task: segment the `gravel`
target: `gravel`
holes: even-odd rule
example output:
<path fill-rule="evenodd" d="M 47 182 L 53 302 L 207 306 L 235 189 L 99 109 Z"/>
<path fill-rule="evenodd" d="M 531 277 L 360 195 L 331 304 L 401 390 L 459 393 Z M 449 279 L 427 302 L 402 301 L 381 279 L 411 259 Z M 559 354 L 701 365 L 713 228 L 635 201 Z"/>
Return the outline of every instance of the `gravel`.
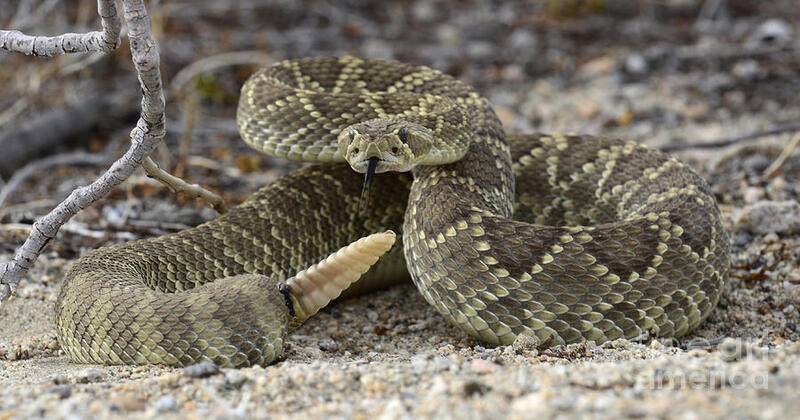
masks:
<path fill-rule="evenodd" d="M 211 362 L 202 362 L 188 366 L 183 369 L 183 374 L 188 377 L 193 378 L 204 378 L 219 374 L 220 370 L 218 366 Z"/>
<path fill-rule="evenodd" d="M 182 369 L 155 366 L 86 366 L 70 362 L 59 348 L 51 318 L 57 287 L 71 261 L 88 249 L 126 239 L 112 235 L 100 239 L 62 232 L 54 239 L 10 301 L 0 306 L 0 418 L 294 418 L 317 417 L 403 418 L 592 417 L 701 418 L 786 418 L 800 412 L 800 212 L 800 160 L 796 153 L 772 179 L 762 174 L 780 153 L 786 136 L 776 136 L 724 149 L 691 149 L 678 154 L 708 179 L 721 205 L 724 221 L 733 238 L 733 268 L 719 304 L 706 321 L 686 338 L 573 344 L 540 350 L 534 337 L 522 336 L 510 346 L 491 347 L 473 340 L 446 324 L 410 284 L 333 304 L 288 336 L 283 358 L 271 366 L 230 370 L 203 363 Z M 534 2 L 386 1 L 381 8 L 357 8 L 361 2 L 337 2 L 338 14 L 329 7 L 334 2 L 280 0 L 260 8 L 231 11 L 221 3 L 198 15 L 189 6 L 164 9 L 166 25 L 160 38 L 166 78 L 199 56 L 246 49 L 267 50 L 275 57 L 346 53 L 393 58 L 436 66 L 478 87 L 492 102 L 509 132 L 556 131 L 594 133 L 636 139 L 652 146 L 701 143 L 760 130 L 800 118 L 798 56 L 781 52 L 759 53 L 765 44 L 784 46 L 798 31 L 794 1 L 740 2 L 696 23 L 700 1 L 641 3 L 646 10 L 629 10 L 633 2 L 608 2 L 606 13 Z M 287 170 L 247 149 L 218 122 L 233 120 L 236 93 L 245 74 L 225 70 L 210 79 L 197 123 L 189 157 L 203 156 L 202 164 L 187 167 L 188 179 L 216 187 L 236 201 Z M 137 236 L 160 234 L 176 226 L 196 224 L 211 217 L 208 210 L 179 201 L 168 192 L 136 179 L 100 203 L 81 212 L 75 222 L 110 233 L 138 222 Z M 94 168 L 60 168 L 33 178 L 8 200 L 10 205 L 62 196 L 94 176 Z M 0 214 L 0 261 L 8 258 L 24 236 L 8 225 L 30 222 L 42 209 L 23 206 Z M 188 24 L 227 34 L 223 36 L 199 36 Z M 125 132 L 110 149 L 125 148 Z M 7 59 L 24 69 L 24 57 Z M 169 139 L 171 150 L 178 150 L 176 135 Z"/>
<path fill-rule="evenodd" d="M 796 201 L 782 201 L 778 202 L 770 201 L 760 201 L 754 204 L 746 206 L 741 212 L 736 223 L 739 228 L 744 229 L 752 233 L 765 235 L 770 233 L 783 234 L 795 234 L 800 233 L 800 204 Z"/>

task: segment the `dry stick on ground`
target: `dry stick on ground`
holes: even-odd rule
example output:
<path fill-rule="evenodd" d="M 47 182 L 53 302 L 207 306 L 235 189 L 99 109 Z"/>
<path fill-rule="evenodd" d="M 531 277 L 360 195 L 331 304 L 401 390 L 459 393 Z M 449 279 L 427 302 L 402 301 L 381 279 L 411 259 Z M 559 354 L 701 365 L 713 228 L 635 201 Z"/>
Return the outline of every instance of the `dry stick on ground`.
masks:
<path fill-rule="evenodd" d="M 12 120 L 20 114 L 25 111 L 29 104 L 28 98 L 23 97 L 18 99 L 16 102 L 6 109 L 0 112 L 0 127 L 3 127 L 7 122 Z"/>
<path fill-rule="evenodd" d="M 96 239 L 107 239 L 109 238 L 117 240 L 133 240 L 138 239 L 141 237 L 130 232 L 110 232 L 106 230 L 93 230 L 83 223 L 69 222 L 60 228 L 60 232 L 66 232 L 85 237 Z M 11 231 L 30 232 L 31 226 L 19 223 L 10 223 L 8 224 L 0 224 L 0 231 Z"/>
<path fill-rule="evenodd" d="M 136 126 L 131 132 L 131 147 L 102 175 L 89 185 L 77 188 L 68 197 L 49 213 L 35 222 L 30 235 L 22 246 L 18 248 L 13 259 L 0 266 L 0 302 L 9 297 L 18 284 L 22 276 L 28 271 L 47 244 L 67 221 L 79 211 L 103 197 L 132 174 L 163 139 L 165 135 L 164 98 L 161 75 L 159 70 L 160 58 L 157 44 L 151 35 L 150 22 L 143 0 L 122 0 L 123 14 L 127 27 L 132 59 L 140 82 L 142 93 L 142 111 Z M 98 13 L 101 18 L 102 30 L 81 34 L 70 33 L 52 37 L 29 36 L 18 31 L 0 30 L 0 49 L 38 56 L 51 56 L 61 54 L 87 52 L 111 52 L 120 45 L 121 20 L 114 0 L 98 0 Z"/>
<path fill-rule="evenodd" d="M 789 159 L 800 144 L 800 134 L 796 134 L 786 145 L 777 159 L 766 169 L 762 175 L 763 178 L 770 179 L 777 175 L 784 164 Z"/>
<path fill-rule="evenodd" d="M 253 64 L 266 65 L 272 60 L 269 55 L 259 51 L 248 50 L 246 51 L 239 51 L 220 54 L 204 58 L 194 62 L 180 70 L 173 78 L 170 84 L 169 91 L 173 95 L 178 93 L 185 88 L 186 85 L 196 77 L 202 74 L 221 68 L 237 65 L 244 65 Z"/>
<path fill-rule="evenodd" d="M 177 176 L 181 176 L 187 168 L 187 161 L 190 150 L 190 146 L 198 114 L 198 107 L 200 100 L 199 94 L 192 89 L 187 89 L 191 82 L 203 74 L 227 67 L 241 65 L 267 65 L 272 61 L 269 55 L 253 50 L 248 50 L 225 53 L 206 57 L 196 61 L 183 68 L 173 77 L 168 90 L 173 97 L 185 97 L 182 102 L 181 112 L 183 116 L 183 125 L 179 130 L 179 153 L 178 164 L 174 171 Z"/>
<path fill-rule="evenodd" d="M 81 152 L 76 152 L 51 156 L 31 163 L 16 172 L 0 190 L 0 209 L 4 206 L 9 196 L 22 185 L 22 183 L 32 176 L 41 173 L 47 173 L 52 167 L 62 165 L 77 165 L 81 164 L 100 165 L 105 165 L 109 162 L 109 157 L 99 154 L 93 154 Z"/>
<path fill-rule="evenodd" d="M 75 103 L 34 114 L 29 117 L 20 118 L 21 124 L 13 129 L 4 130 L 0 135 L 0 148 L 3 152 L 0 156 L 0 175 L 9 176 L 22 166 L 41 157 L 56 148 L 63 145 L 69 140 L 84 136 L 103 124 L 106 118 L 127 125 L 134 117 L 136 110 L 136 104 L 131 102 L 129 93 L 115 92 L 99 98 L 84 97 Z"/>
<path fill-rule="evenodd" d="M 1 222 L 10 216 L 27 212 L 37 211 L 36 215 L 43 209 L 48 209 L 59 203 L 58 200 L 52 199 L 37 199 L 18 204 L 8 205 L 0 208 L 0 222 Z"/>
<path fill-rule="evenodd" d="M 180 112 L 184 115 L 183 122 L 183 126 L 180 131 L 178 145 L 178 162 L 174 169 L 176 176 L 180 177 L 184 175 L 187 169 L 187 159 L 190 152 L 191 141 L 193 134 L 198 112 L 199 95 L 194 92 L 189 92 L 183 101 L 184 105 Z"/>
<path fill-rule="evenodd" d="M 668 145 L 661 147 L 662 151 L 672 152 L 681 150 L 694 149 L 720 148 L 729 146 L 738 143 L 757 139 L 769 136 L 783 133 L 800 131 L 800 122 L 796 123 L 790 123 L 773 127 L 762 131 L 758 131 L 739 136 L 711 141 L 702 143 L 680 144 Z"/>

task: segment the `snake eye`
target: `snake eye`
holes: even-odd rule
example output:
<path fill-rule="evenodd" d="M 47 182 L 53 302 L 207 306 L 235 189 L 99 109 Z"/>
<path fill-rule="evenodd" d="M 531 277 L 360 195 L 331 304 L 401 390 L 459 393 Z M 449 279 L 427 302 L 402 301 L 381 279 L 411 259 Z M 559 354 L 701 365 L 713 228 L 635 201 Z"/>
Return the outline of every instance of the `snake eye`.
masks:
<path fill-rule="evenodd" d="M 408 129 L 405 127 L 403 127 L 398 130 L 397 134 L 401 142 L 406 143 L 408 140 Z"/>
<path fill-rule="evenodd" d="M 391 149 L 393 154 L 397 154 L 399 150 L 398 147 L 392 147 L 392 149 Z"/>

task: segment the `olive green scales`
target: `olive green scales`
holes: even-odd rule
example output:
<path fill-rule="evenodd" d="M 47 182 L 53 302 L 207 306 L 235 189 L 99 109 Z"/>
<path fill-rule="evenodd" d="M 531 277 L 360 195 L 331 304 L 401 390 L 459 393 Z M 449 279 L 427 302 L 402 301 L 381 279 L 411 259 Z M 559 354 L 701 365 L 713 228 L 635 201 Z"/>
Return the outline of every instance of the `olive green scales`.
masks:
<path fill-rule="evenodd" d="M 243 88 L 237 117 L 242 138 L 255 149 L 277 157 L 319 163 L 293 173 L 254 194 L 248 201 L 213 221 L 177 234 L 100 249 L 78 260 L 67 275 L 56 303 L 57 332 L 63 348 L 76 361 L 102 363 L 158 363 L 184 365 L 207 359 L 228 367 L 270 363 L 280 354 L 285 332 L 305 317 L 303 298 L 312 292 L 303 270 L 361 237 L 390 229 L 402 233 L 402 248 L 397 245 L 346 293 L 361 293 L 411 278 L 424 297 L 451 323 L 482 342 L 508 345 L 520 334 L 531 334 L 544 346 L 588 340 L 600 342 L 623 337 L 680 336 L 698 325 L 716 305 L 729 268 L 729 243 L 715 199 L 705 181 L 680 160 L 628 141 L 586 136 L 554 135 L 506 135 L 487 101 L 464 83 L 431 68 L 392 62 L 345 57 L 288 60 L 254 74 Z M 354 280 L 391 246 L 386 233 L 368 251 L 345 257 L 337 264 Z M 367 210 L 358 209 L 363 175 L 370 164 L 379 172 Z M 310 269 L 317 286 L 327 290 L 326 299 L 339 295 L 336 287 L 326 286 L 320 270 Z"/>

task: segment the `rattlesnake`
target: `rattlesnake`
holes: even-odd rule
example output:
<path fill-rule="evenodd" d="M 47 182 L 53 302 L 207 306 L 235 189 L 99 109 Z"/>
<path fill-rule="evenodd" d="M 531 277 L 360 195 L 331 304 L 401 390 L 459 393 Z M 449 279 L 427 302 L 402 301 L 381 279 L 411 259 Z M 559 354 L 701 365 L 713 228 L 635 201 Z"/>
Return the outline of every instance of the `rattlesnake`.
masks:
<path fill-rule="evenodd" d="M 254 74 L 243 87 L 237 118 L 241 135 L 249 145 L 272 156 L 320 163 L 288 175 L 214 221 L 176 234 L 100 249 L 79 259 L 68 273 L 56 303 L 56 322 L 60 343 L 70 357 L 81 362 L 190 364 L 204 359 L 230 366 L 271 363 L 280 353 L 285 331 L 339 293 L 337 289 L 311 309 L 304 308 L 302 273 L 277 291 L 287 278 L 361 236 L 387 229 L 402 230 L 402 248 L 396 247 L 356 284 L 359 293 L 410 277 L 425 299 L 448 321 L 482 342 L 508 345 L 520 335 L 530 336 L 541 346 L 643 336 L 680 336 L 698 325 L 717 303 L 729 266 L 729 243 L 714 197 L 705 181 L 680 160 L 628 141 L 586 136 L 546 135 L 506 135 L 488 102 L 467 85 L 438 71 L 422 66 L 347 57 L 288 60 Z M 361 206 L 361 177 L 355 172 L 377 172 L 367 206 Z M 354 271 L 363 272 L 391 243 L 384 234 L 373 257 Z"/>

